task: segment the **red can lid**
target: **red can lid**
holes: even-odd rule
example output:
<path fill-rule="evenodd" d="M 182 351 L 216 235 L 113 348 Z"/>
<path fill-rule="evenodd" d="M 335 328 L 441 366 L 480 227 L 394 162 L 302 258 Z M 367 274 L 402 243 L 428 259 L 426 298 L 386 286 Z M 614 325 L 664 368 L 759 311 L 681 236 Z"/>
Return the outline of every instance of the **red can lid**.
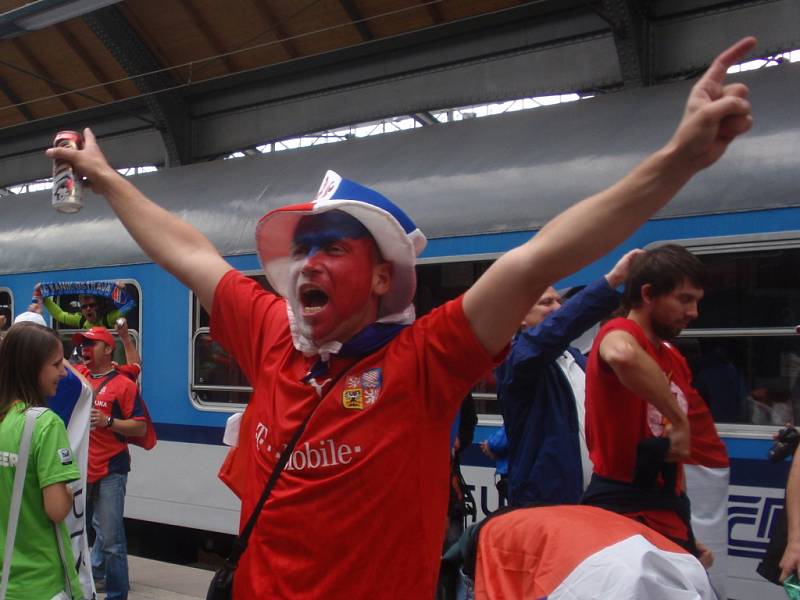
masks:
<path fill-rule="evenodd" d="M 83 138 L 81 133 L 77 131 L 65 130 L 57 133 L 54 139 L 54 145 L 59 141 L 65 139 L 73 140 L 79 148 L 83 148 Z"/>

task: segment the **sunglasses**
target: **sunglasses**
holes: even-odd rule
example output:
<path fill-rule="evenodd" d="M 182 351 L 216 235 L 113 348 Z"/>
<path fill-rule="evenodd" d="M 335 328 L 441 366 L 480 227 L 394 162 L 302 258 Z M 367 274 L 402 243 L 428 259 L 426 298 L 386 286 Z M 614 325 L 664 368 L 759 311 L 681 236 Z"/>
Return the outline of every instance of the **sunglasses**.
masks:
<path fill-rule="evenodd" d="M 96 340 L 94 340 L 84 339 L 80 345 L 84 347 L 92 347 L 96 344 Z"/>
<path fill-rule="evenodd" d="M 97 303 L 93 302 L 91 303 L 81 304 L 80 307 L 83 310 L 89 308 L 95 308 L 97 305 Z"/>

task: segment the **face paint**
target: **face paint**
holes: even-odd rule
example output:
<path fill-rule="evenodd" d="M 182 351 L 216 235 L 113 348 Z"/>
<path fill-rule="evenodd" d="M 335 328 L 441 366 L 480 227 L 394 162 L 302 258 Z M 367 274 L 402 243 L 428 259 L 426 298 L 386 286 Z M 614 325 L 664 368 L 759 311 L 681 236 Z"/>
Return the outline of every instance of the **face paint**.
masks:
<path fill-rule="evenodd" d="M 344 341 L 375 319 L 378 298 L 372 294 L 374 273 L 377 262 L 374 241 L 360 222 L 340 211 L 331 212 L 303 218 L 298 225 L 294 238 L 291 265 L 289 271 L 291 292 L 288 300 L 303 335 L 318 344 L 333 340 Z"/>

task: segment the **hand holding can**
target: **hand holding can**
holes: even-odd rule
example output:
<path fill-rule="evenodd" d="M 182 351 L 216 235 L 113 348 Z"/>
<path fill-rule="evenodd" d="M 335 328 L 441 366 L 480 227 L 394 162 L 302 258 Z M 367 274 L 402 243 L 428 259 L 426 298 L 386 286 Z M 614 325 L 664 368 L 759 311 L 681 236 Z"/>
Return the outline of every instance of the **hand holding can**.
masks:
<path fill-rule="evenodd" d="M 71 164 L 61 160 L 54 160 L 53 171 L 52 206 L 62 213 L 76 213 L 82 208 L 82 201 L 81 184 Z M 54 147 L 64 147 L 74 149 L 83 149 L 83 139 L 80 133 L 75 131 L 60 131 L 54 138 Z"/>

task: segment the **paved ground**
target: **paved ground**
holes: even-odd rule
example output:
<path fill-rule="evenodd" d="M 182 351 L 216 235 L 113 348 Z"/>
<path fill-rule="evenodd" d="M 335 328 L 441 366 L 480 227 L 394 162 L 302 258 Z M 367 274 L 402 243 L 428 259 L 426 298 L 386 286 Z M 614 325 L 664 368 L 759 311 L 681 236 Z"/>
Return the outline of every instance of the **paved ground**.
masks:
<path fill-rule="evenodd" d="M 204 600 L 213 572 L 205 570 L 155 561 L 134 556 L 129 556 L 129 574 L 131 589 L 128 600 Z M 105 594 L 98 594 L 101 600 L 105 600 Z"/>

